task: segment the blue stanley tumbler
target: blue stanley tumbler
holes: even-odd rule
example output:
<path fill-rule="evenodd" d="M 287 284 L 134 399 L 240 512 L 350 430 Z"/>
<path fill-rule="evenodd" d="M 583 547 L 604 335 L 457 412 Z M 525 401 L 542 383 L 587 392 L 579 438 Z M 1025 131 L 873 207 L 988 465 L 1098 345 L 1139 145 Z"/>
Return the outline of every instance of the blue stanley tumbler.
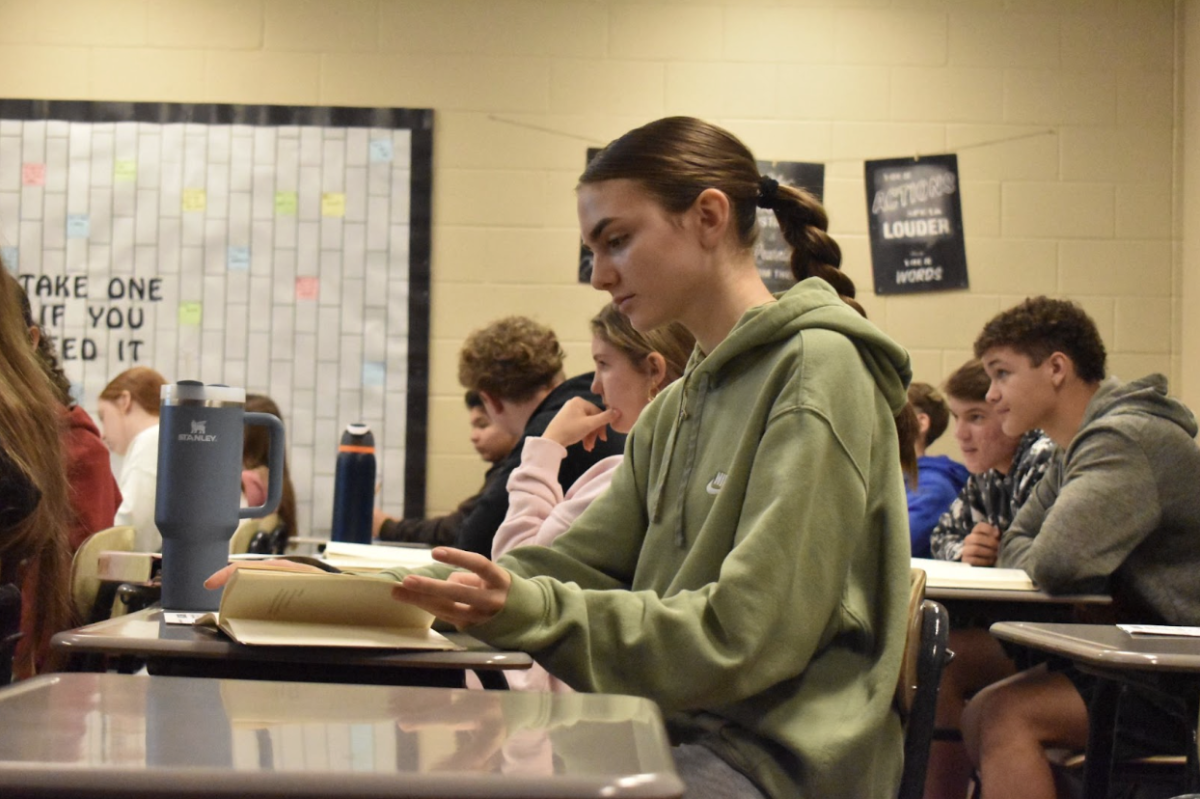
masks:
<path fill-rule="evenodd" d="M 163 539 L 162 606 L 168 610 L 217 610 L 222 592 L 204 589 L 203 580 L 229 563 L 229 541 L 241 519 L 267 516 L 279 506 L 282 490 L 284 432 L 280 419 L 270 414 L 244 412 L 245 389 L 184 380 L 161 388 L 160 426 L 155 521 Z M 269 427 L 268 486 L 264 505 L 240 509 L 244 424 Z"/>
<path fill-rule="evenodd" d="M 341 438 L 336 468 L 335 489 L 331 537 L 332 541 L 371 544 L 376 467 L 373 436 L 367 424 L 355 423 L 348 425 Z"/>

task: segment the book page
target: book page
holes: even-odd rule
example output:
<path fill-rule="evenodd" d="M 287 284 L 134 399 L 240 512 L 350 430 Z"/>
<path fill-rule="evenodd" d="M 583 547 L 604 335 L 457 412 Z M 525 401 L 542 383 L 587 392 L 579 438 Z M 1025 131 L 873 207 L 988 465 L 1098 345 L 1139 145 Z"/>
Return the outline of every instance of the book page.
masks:
<path fill-rule="evenodd" d="M 1024 570 L 1018 569 L 987 567 L 978 567 L 956 561 L 933 560 L 913 557 L 911 563 L 912 567 L 924 570 L 927 576 L 927 587 L 942 588 L 973 588 L 980 589 L 1036 591 L 1036 587 L 1032 580 Z"/>
<path fill-rule="evenodd" d="M 241 568 L 232 575 L 224 590 L 219 613 L 221 629 L 241 643 L 269 643 L 275 645 L 299 645 L 428 648 L 447 649 L 454 648 L 447 639 L 429 630 L 433 620 L 432 615 L 415 606 L 391 599 L 393 581 L 353 575 L 283 571 L 255 568 Z"/>
<path fill-rule="evenodd" d="M 421 547 L 401 547 L 379 546 L 341 542 L 331 542 L 326 546 L 323 556 L 324 561 L 343 570 L 379 570 L 396 567 L 417 568 L 433 564 L 432 549 Z"/>

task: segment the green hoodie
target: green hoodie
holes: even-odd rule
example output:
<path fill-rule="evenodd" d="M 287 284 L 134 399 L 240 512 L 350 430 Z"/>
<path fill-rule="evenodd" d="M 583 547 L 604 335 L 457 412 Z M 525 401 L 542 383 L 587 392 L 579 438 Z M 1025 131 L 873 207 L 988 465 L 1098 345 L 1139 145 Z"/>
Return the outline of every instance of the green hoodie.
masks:
<path fill-rule="evenodd" d="M 520 547 L 498 561 L 514 575 L 506 607 L 470 633 L 494 645 L 531 652 L 549 671 L 580 691 L 645 695 L 661 705 L 674 740 L 702 743 L 756 781 L 771 797 L 894 796 L 903 760 L 901 726 L 892 704 L 905 638 L 910 559 L 906 503 L 893 416 L 904 405 L 910 372 L 908 354 L 845 304 L 825 281 L 810 278 L 765 306 L 751 309 L 710 355 L 694 354 L 683 377 L 646 408 L 627 441 L 625 460 L 608 489 L 550 547 Z"/>

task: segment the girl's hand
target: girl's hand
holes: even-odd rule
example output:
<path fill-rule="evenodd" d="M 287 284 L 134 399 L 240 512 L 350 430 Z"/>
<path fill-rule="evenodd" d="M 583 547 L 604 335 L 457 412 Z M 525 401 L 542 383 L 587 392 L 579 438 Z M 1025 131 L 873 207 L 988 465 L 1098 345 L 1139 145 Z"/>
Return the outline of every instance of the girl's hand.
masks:
<path fill-rule="evenodd" d="M 462 630 L 489 620 L 504 608 L 512 580 L 508 572 L 480 554 L 447 547 L 439 547 L 432 550 L 434 559 L 445 564 L 462 568 L 469 571 L 452 573 L 446 580 L 410 574 L 392 589 L 392 597 L 419 607 Z"/>
<path fill-rule="evenodd" d="M 326 573 L 318 567 L 285 559 L 268 559 L 232 563 L 215 573 L 205 580 L 204 587 L 211 590 L 223 587 L 238 568 L 265 569 L 284 571 L 295 571 L 317 573 Z"/>
<path fill-rule="evenodd" d="M 595 405 L 580 397 L 574 397 L 567 402 L 550 422 L 542 437 L 555 441 L 565 448 L 582 441 L 585 450 L 591 452 L 597 439 L 607 440 L 607 426 L 620 418 L 620 412 L 613 408 L 603 411 Z"/>

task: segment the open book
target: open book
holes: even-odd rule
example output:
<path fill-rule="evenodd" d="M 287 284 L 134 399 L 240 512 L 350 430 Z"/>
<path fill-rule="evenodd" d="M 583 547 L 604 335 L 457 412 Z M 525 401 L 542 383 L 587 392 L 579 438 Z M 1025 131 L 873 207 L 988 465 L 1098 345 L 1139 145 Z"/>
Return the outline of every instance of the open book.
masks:
<path fill-rule="evenodd" d="M 911 564 L 913 568 L 921 569 L 926 572 L 928 588 L 952 588 L 994 590 L 1037 591 L 1036 586 L 1026 572 L 1021 569 L 986 567 L 977 567 L 957 561 L 934 560 L 914 557 Z"/>
<path fill-rule="evenodd" d="M 432 549 L 427 547 L 370 545 L 331 541 L 324 549 L 323 561 L 342 570 L 363 571 L 376 571 L 396 567 L 416 568 L 433 564 Z"/>
<path fill-rule="evenodd" d="M 461 648 L 431 629 L 432 615 L 415 606 L 397 601 L 391 598 L 392 581 L 353 575 L 283 571 L 246 564 L 232 575 L 225 586 L 218 614 L 207 614 L 196 621 L 198 625 L 216 626 L 237 642 L 248 645 L 305 646 L 449 650 Z"/>

